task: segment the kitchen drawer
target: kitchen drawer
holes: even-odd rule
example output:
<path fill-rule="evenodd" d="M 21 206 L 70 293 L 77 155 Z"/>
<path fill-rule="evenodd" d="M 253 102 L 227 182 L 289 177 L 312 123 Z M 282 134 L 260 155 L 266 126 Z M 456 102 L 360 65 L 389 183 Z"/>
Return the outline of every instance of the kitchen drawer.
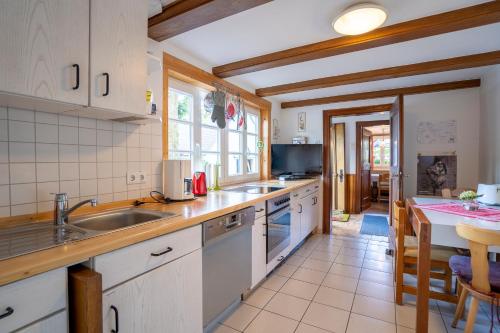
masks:
<path fill-rule="evenodd" d="M 8 312 L 9 307 L 13 311 L 11 315 L 0 319 L 0 332 L 10 332 L 40 319 L 67 307 L 67 271 L 65 267 L 38 275 L 0 287 L 0 315 Z"/>
<path fill-rule="evenodd" d="M 316 182 L 314 183 L 303 187 L 298 190 L 300 198 L 303 198 L 309 195 L 318 191 L 319 191 L 319 182 Z"/>
<path fill-rule="evenodd" d="M 200 225 L 175 232 L 149 240 L 117 250 L 98 256 L 94 258 L 94 270 L 102 274 L 102 288 L 105 290 L 129 279 L 176 259 L 197 249 L 201 248 L 202 243 L 201 239 L 202 233 Z"/>
<path fill-rule="evenodd" d="M 266 212 L 266 202 L 264 201 L 260 202 L 255 204 L 255 219 L 257 219 L 263 216 L 265 216 Z"/>

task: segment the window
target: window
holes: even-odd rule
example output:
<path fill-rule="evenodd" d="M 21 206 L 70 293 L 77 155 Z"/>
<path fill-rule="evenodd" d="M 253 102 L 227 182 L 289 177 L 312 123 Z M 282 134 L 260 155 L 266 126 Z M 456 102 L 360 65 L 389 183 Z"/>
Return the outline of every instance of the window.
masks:
<path fill-rule="evenodd" d="M 226 119 L 226 128 L 221 130 L 211 120 L 211 113 L 205 111 L 203 102 L 208 91 L 193 86 L 170 78 L 169 95 L 169 111 L 168 142 L 170 159 L 191 159 L 193 171 L 206 169 L 206 164 L 220 164 L 222 168 L 221 177 L 221 184 L 236 181 L 258 179 L 260 159 L 258 144 L 259 140 L 260 118 L 259 110 L 250 107 L 245 104 L 246 116 L 244 121 L 236 116 L 232 119 Z"/>
<path fill-rule="evenodd" d="M 372 138 L 372 163 L 373 169 L 388 169 L 390 165 L 390 136 L 380 136 L 374 135 Z"/>

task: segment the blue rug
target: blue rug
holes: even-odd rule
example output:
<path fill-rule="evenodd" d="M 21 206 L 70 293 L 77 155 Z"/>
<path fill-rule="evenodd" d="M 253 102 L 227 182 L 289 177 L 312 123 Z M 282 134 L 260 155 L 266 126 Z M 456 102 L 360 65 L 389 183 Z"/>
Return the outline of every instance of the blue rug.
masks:
<path fill-rule="evenodd" d="M 370 215 L 364 215 L 360 232 L 362 234 L 382 236 L 388 236 L 388 220 L 386 216 Z"/>

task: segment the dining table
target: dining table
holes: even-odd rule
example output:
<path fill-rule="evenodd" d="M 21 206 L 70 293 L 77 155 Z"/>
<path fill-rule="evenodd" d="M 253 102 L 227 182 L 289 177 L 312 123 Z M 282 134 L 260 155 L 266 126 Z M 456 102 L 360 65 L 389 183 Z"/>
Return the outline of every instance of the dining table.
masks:
<path fill-rule="evenodd" d="M 460 203 L 459 200 L 448 199 L 432 197 L 412 197 L 405 200 L 409 215 L 409 221 L 418 241 L 417 274 L 416 327 L 416 333 L 428 333 L 428 328 L 430 287 L 430 253 L 431 245 L 437 245 L 467 249 L 469 248 L 467 241 L 458 236 L 455 229 L 457 224 L 462 223 L 470 224 L 479 228 L 500 231 L 500 223 L 482 218 L 468 217 L 448 212 L 434 210 L 431 206 L 452 203 Z M 447 295 L 445 299 L 455 303 L 457 298 L 456 295 Z M 496 253 L 500 253 L 500 247 L 490 247 L 489 252 Z"/>

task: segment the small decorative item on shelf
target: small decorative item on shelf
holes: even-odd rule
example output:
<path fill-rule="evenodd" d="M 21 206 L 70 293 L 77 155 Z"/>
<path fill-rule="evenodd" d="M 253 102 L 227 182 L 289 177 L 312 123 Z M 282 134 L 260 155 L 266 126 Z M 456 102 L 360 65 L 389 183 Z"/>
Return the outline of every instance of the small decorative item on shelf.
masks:
<path fill-rule="evenodd" d="M 483 195 L 479 195 L 474 191 L 464 191 L 459 195 L 459 199 L 463 202 L 462 204 L 465 210 L 472 211 L 476 211 L 479 209 L 479 205 L 476 200 L 478 198 L 482 196 Z"/>

